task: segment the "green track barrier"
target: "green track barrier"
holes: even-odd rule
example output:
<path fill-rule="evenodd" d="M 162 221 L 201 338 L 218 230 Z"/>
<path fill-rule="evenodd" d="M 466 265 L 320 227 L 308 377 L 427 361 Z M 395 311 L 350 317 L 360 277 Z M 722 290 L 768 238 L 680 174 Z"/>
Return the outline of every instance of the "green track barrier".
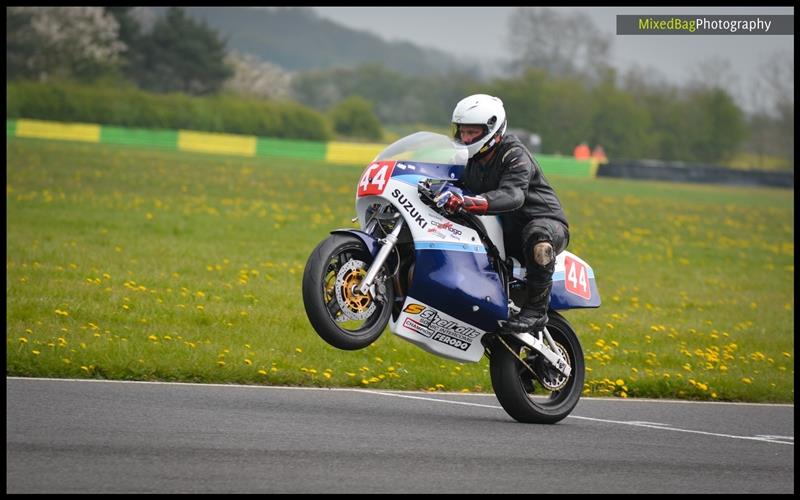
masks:
<path fill-rule="evenodd" d="M 552 175 L 576 177 L 589 178 L 594 177 L 596 168 L 591 160 L 577 160 L 571 157 L 554 155 L 547 155 L 539 154 L 534 156 L 546 175 Z"/>
<path fill-rule="evenodd" d="M 257 138 L 256 155 L 266 157 L 287 157 L 325 161 L 327 147 L 326 143 L 311 141 L 268 138 Z"/>
<path fill-rule="evenodd" d="M 15 136 L 16 130 L 16 120 L 7 120 L 7 137 L 11 137 Z"/>
<path fill-rule="evenodd" d="M 174 130 L 163 130 L 127 128 L 108 126 L 102 126 L 101 131 L 100 142 L 106 144 L 132 145 L 132 146 L 155 147 L 176 150 L 178 141 L 178 132 Z"/>

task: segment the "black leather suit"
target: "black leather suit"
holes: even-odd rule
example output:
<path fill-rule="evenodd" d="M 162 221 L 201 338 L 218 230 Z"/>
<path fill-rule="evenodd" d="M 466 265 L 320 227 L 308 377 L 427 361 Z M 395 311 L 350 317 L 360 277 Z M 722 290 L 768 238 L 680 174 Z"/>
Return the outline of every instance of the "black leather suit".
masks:
<path fill-rule="evenodd" d="M 545 178 L 539 164 L 516 136 L 506 135 L 500 143 L 493 148 L 494 153 L 484 164 L 480 158 L 470 159 L 458 184 L 473 194 L 482 196 L 488 200 L 487 215 L 500 215 L 503 224 L 506 254 L 515 257 L 526 266 L 529 298 L 537 307 L 547 309 L 555 264 L 555 259 L 545 266 L 538 265 L 533 258 L 533 247 L 537 242 L 548 241 L 553 245 L 554 257 L 568 246 L 569 238 L 568 222 L 556 193 Z"/>

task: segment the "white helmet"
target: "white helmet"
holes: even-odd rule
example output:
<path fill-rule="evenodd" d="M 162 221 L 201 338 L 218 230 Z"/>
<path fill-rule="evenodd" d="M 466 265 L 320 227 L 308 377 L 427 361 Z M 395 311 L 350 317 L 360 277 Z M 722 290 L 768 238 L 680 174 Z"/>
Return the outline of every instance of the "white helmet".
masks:
<path fill-rule="evenodd" d="M 478 154 L 483 154 L 500 142 L 506 130 L 506 114 L 501 99 L 485 94 L 475 94 L 462 99 L 455 107 L 452 117 L 451 133 L 456 141 L 460 143 L 459 125 L 478 125 L 484 127 L 484 134 L 467 146 L 469 159 Z"/>

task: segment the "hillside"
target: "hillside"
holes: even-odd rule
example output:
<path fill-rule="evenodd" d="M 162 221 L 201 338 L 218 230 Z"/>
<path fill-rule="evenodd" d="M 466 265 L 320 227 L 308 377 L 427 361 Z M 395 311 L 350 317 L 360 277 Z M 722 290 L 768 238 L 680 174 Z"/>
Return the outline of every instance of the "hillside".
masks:
<path fill-rule="evenodd" d="M 291 71 L 300 71 L 345 66 L 352 67 L 367 63 L 382 63 L 388 68 L 414 75 L 442 73 L 454 70 L 477 72 L 477 67 L 470 68 L 444 52 L 419 46 L 405 42 L 389 42 L 365 31 L 353 30 L 318 16 L 313 10 L 303 7 L 274 8 L 226 7 L 185 7 L 188 14 L 195 18 L 203 21 L 228 40 L 228 49 L 251 54 Z M 151 7 L 159 15 L 165 11 L 166 7 Z"/>

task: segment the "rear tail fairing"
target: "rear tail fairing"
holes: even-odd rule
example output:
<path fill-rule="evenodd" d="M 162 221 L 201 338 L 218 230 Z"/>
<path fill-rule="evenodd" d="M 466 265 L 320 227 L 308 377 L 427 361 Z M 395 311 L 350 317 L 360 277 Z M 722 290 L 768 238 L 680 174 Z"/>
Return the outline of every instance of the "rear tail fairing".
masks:
<path fill-rule="evenodd" d="M 579 308 L 595 308 L 600 306 L 601 301 L 593 269 L 585 261 L 568 251 L 564 251 L 556 256 L 556 265 L 554 273 L 550 307 L 556 310 L 561 310 Z"/>

